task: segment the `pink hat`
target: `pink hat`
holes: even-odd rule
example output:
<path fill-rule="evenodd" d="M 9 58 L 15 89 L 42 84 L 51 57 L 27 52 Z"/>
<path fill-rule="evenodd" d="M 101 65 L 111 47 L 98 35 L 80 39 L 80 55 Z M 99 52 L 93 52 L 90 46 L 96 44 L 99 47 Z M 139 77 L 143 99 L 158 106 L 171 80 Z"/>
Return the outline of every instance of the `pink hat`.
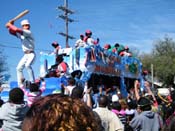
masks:
<path fill-rule="evenodd" d="M 87 35 L 88 34 L 93 33 L 89 30 L 86 30 Z"/>
<path fill-rule="evenodd" d="M 105 44 L 104 47 L 104 49 L 109 49 L 110 45 L 111 44 Z"/>

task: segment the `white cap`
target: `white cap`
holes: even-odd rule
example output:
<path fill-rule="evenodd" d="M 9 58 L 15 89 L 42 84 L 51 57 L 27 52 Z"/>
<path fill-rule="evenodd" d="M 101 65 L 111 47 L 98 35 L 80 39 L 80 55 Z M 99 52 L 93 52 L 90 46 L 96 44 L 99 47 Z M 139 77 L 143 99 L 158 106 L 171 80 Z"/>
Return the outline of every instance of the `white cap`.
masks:
<path fill-rule="evenodd" d="M 119 99 L 117 95 L 113 95 L 112 98 L 112 102 L 117 102 Z"/>
<path fill-rule="evenodd" d="M 26 19 L 21 21 L 21 26 L 26 25 L 30 25 L 29 21 Z"/>

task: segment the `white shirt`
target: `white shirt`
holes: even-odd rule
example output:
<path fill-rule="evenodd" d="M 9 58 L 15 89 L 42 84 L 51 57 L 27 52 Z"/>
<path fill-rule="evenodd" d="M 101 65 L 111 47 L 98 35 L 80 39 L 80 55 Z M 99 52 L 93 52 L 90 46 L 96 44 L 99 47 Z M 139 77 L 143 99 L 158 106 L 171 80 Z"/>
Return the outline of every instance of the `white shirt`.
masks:
<path fill-rule="evenodd" d="M 87 41 L 87 45 L 94 45 L 94 39 L 92 38 L 88 38 Z"/>
<path fill-rule="evenodd" d="M 98 107 L 92 110 L 94 111 L 100 116 L 102 123 L 102 125 L 105 129 L 105 131 L 124 131 L 124 127 L 117 115 L 108 109 L 104 107 Z"/>
<path fill-rule="evenodd" d="M 22 45 L 22 50 L 25 51 L 29 51 L 27 50 L 33 51 L 35 46 L 34 45 L 34 38 L 30 30 L 26 30 L 24 29 L 23 28 L 22 33 L 23 34 L 17 33 L 17 37 L 21 39 Z"/>
<path fill-rule="evenodd" d="M 69 85 L 67 86 L 66 86 L 69 91 L 69 92 L 65 90 L 65 94 L 71 95 L 72 93 L 73 88 L 75 88 L 75 85 Z"/>
<path fill-rule="evenodd" d="M 78 39 L 75 44 L 75 47 L 78 47 L 76 48 L 81 47 L 85 47 L 86 45 L 86 44 L 82 39 Z"/>

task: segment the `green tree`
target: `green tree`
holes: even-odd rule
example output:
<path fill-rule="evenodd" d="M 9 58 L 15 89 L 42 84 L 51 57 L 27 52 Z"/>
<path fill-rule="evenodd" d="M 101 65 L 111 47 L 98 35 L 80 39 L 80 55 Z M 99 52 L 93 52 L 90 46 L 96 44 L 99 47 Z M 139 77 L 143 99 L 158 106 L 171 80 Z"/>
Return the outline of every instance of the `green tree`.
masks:
<path fill-rule="evenodd" d="M 165 36 L 163 40 L 157 40 L 154 45 L 152 52 L 149 54 L 144 55 L 140 56 L 143 64 L 143 68 L 150 70 L 150 65 L 153 64 L 154 66 L 154 76 L 164 83 L 164 84 L 169 85 L 174 85 L 175 69 L 175 41 L 172 40 L 174 39 L 167 37 L 169 36 Z"/>
<path fill-rule="evenodd" d="M 169 85 L 174 85 L 175 69 L 175 41 L 173 41 L 173 39 L 166 36 L 164 39 L 165 40 L 158 40 L 153 49 L 154 63 L 153 63 L 155 68 L 157 77 L 166 84 Z"/>
<path fill-rule="evenodd" d="M 150 71 L 151 69 L 151 65 L 153 61 L 153 59 L 154 59 L 152 55 L 147 53 L 148 54 L 144 53 L 139 56 L 139 57 L 142 62 L 142 66 L 143 64 L 142 68 L 143 70 L 147 70 Z"/>
<path fill-rule="evenodd" d="M 9 69 L 7 65 L 6 58 L 3 54 L 3 50 L 0 50 L 0 84 L 1 84 L 5 81 L 7 81 L 10 77 L 9 72 L 8 74 Z"/>

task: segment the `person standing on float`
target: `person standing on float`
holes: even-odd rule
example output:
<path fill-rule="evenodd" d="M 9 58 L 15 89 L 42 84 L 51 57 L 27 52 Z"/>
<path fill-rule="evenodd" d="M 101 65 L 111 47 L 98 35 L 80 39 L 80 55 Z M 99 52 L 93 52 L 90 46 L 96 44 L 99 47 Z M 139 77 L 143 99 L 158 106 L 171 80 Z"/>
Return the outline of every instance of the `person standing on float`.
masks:
<path fill-rule="evenodd" d="M 28 20 L 26 19 L 24 20 L 22 20 L 21 23 L 22 28 L 19 28 L 14 25 L 14 21 L 7 22 L 6 26 L 9 30 L 10 34 L 14 35 L 21 40 L 22 45 L 22 49 L 24 53 L 23 57 L 21 59 L 18 64 L 16 69 L 17 71 L 17 77 L 18 85 L 21 85 L 22 83 L 22 81 L 20 81 L 24 78 L 23 71 L 24 67 L 26 68 L 29 76 L 29 81 L 30 79 L 31 83 L 34 83 L 35 79 L 34 74 L 34 72 L 31 65 L 33 64 L 35 57 L 36 56 L 34 50 L 35 45 L 34 42 L 34 38 L 31 31 L 30 30 L 30 24 Z"/>

